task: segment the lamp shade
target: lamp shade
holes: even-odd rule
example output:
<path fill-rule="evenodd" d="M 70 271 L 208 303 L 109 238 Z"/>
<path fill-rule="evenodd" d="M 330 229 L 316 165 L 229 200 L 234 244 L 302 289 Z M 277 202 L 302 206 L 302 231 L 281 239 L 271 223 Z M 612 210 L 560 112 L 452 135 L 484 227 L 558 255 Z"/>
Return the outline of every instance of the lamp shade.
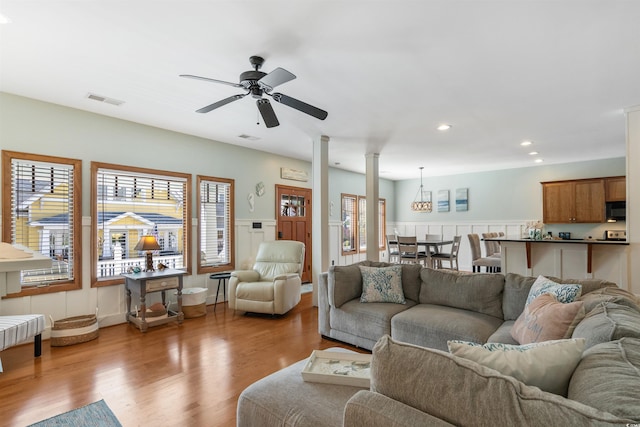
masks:
<path fill-rule="evenodd" d="M 134 250 L 138 250 L 140 251 L 144 250 L 146 251 L 157 250 L 162 249 L 158 243 L 155 237 L 151 235 L 145 235 L 147 236 L 142 236 L 140 240 L 135 247 Z"/>

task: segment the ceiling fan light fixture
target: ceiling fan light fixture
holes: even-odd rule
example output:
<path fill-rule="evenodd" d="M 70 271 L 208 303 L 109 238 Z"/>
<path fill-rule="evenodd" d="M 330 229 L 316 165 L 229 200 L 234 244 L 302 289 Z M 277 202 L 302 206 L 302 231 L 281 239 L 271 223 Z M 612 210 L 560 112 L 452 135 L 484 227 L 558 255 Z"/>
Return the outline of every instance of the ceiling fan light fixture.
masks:
<path fill-rule="evenodd" d="M 411 210 L 415 212 L 425 212 L 429 213 L 432 212 L 432 201 L 424 201 L 422 174 L 424 167 L 420 167 L 420 186 L 417 194 L 414 200 L 411 204 Z M 418 193 L 419 195 L 419 201 L 418 198 Z"/>

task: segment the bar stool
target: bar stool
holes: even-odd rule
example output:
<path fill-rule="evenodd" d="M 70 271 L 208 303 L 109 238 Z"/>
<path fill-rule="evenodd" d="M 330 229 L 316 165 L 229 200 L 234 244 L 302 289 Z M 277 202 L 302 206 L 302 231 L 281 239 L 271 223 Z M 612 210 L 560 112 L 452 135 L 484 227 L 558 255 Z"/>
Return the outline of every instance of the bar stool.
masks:
<path fill-rule="evenodd" d="M 224 301 L 226 300 L 226 289 L 225 280 L 228 280 L 232 274 L 229 272 L 222 272 L 220 273 L 213 273 L 208 277 L 213 280 L 217 279 L 218 283 L 214 305 L 214 311 L 215 313 L 220 287 L 222 284 Z"/>

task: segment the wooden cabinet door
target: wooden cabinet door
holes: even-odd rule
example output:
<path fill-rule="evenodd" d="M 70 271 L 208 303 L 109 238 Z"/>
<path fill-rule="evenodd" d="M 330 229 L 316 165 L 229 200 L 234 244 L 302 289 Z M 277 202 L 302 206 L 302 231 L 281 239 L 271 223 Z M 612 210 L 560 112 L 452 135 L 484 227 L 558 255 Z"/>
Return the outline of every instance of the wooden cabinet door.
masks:
<path fill-rule="evenodd" d="M 573 182 L 554 182 L 550 183 L 543 183 L 543 223 L 572 223 L 575 216 L 575 188 Z"/>
<path fill-rule="evenodd" d="M 607 202 L 622 201 L 626 201 L 626 177 L 617 177 L 605 178 L 605 196 Z"/>
<path fill-rule="evenodd" d="M 575 216 L 574 222 L 581 223 L 601 223 L 605 221 L 605 192 L 604 179 L 595 179 L 591 180 L 581 180 L 575 182 Z"/>

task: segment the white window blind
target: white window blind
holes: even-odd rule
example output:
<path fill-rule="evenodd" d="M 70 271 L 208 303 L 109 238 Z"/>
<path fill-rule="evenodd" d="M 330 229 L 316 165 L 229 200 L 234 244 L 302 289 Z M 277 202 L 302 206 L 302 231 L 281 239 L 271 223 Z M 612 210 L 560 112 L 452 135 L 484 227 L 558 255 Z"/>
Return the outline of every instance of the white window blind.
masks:
<path fill-rule="evenodd" d="M 200 257 L 199 268 L 230 266 L 233 261 L 233 247 L 232 243 L 233 229 L 233 213 L 232 208 L 233 180 L 214 179 L 199 177 L 199 241 Z"/>
<path fill-rule="evenodd" d="M 185 268 L 185 254 L 187 230 L 187 209 L 185 201 L 187 182 L 185 178 L 133 171 L 123 167 L 122 171 L 109 168 L 98 168 L 96 179 L 97 186 L 94 190 L 96 195 L 97 213 L 97 280 L 103 280 L 116 277 L 136 266 L 144 268 L 145 260 L 145 251 L 138 251 L 134 248 L 142 236 L 153 235 L 157 240 L 161 249 L 153 252 L 154 267 L 160 262 L 169 268 L 180 269 Z"/>
<path fill-rule="evenodd" d="M 74 279 L 74 169 L 73 165 L 52 163 L 13 158 L 11 162 L 11 242 L 24 246 L 52 258 L 52 268 L 22 271 L 21 282 L 22 287 L 71 281 Z"/>

